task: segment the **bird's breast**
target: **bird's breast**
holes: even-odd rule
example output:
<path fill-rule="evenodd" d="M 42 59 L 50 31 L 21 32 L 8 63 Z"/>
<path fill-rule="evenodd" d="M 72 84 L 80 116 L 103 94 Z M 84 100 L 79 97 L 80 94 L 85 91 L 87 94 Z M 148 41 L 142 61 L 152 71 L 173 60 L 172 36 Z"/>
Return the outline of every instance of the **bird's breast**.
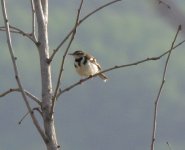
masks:
<path fill-rule="evenodd" d="M 88 61 L 86 63 L 82 63 L 85 61 L 81 61 L 80 65 L 79 66 L 79 62 L 75 62 L 75 66 L 77 66 L 76 69 L 77 72 L 82 76 L 88 76 L 93 75 L 99 72 L 99 68 L 97 67 L 98 66 Z"/>

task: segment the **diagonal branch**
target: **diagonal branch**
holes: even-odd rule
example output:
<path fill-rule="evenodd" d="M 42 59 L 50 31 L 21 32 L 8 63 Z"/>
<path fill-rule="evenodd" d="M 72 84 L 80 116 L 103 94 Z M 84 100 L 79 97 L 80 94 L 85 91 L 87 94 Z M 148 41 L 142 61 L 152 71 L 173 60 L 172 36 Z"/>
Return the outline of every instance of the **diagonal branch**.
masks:
<path fill-rule="evenodd" d="M 14 33 L 19 34 L 28 38 L 34 43 L 36 44 L 38 42 L 34 39 L 33 39 L 30 33 L 27 33 L 20 29 L 14 26 L 9 25 L 10 31 L 12 33 Z M 0 26 L 0 31 L 6 31 L 6 27 L 2 26 L 1 28 Z"/>
<path fill-rule="evenodd" d="M 79 21 L 76 27 L 76 28 L 83 22 L 88 18 L 97 12 L 106 7 L 110 5 L 119 1 L 122 1 L 120 0 L 115 0 L 113 1 L 108 3 L 101 6 L 88 14 L 80 20 Z M 52 54 L 49 59 L 49 61 L 50 63 L 53 59 L 55 55 L 59 50 L 62 46 L 68 39 L 72 34 L 74 31 L 75 30 L 77 29 L 74 28 L 73 27 L 67 35 L 58 46 L 56 49 L 54 49 Z"/>
<path fill-rule="evenodd" d="M 40 112 L 39 113 L 41 116 L 42 118 L 43 116 L 42 112 L 39 107 L 36 107 L 32 109 L 32 113 L 34 113 L 34 111 Z M 20 120 L 18 123 L 20 125 L 25 118 L 29 115 L 29 112 L 27 112 Z"/>
<path fill-rule="evenodd" d="M 122 0 L 115 0 L 113 1 L 108 3 L 101 6 L 90 13 L 80 20 L 79 23 L 80 24 L 84 21 L 89 17 L 100 10 L 114 3 L 121 1 Z"/>
<path fill-rule="evenodd" d="M 21 92 L 19 88 L 10 88 L 10 89 L 0 94 L 0 97 L 3 97 L 13 92 Z M 25 90 L 24 89 L 25 94 L 30 98 L 41 106 L 41 101 L 35 96 L 29 92 Z"/>
<path fill-rule="evenodd" d="M 123 65 L 117 65 L 110 68 L 104 70 L 90 77 L 88 77 L 77 82 L 66 88 L 62 90 L 61 91 L 61 88 L 57 94 L 57 98 L 56 96 L 57 100 L 59 96 L 64 93 L 70 90 L 75 87 L 80 85 L 84 82 L 88 81 L 88 80 L 97 76 L 102 73 L 108 72 L 116 69 L 123 68 L 127 67 L 134 66 L 150 61 L 155 61 L 160 59 L 170 52 L 171 51 L 173 50 L 185 42 L 185 40 L 182 41 L 176 45 L 174 46 L 173 47 L 173 48 L 166 51 L 160 55 L 156 57 L 152 57 L 141 60 L 136 62 Z"/>
<path fill-rule="evenodd" d="M 163 73 L 161 84 L 158 92 L 157 97 L 155 101 L 154 112 L 153 122 L 152 135 L 151 150 L 154 150 L 154 146 L 155 142 L 156 133 L 157 117 L 158 105 L 160 97 L 162 90 L 163 87 L 165 82 L 165 78 L 167 70 L 168 65 L 172 50 L 173 50 L 175 42 L 179 33 L 181 29 L 181 25 L 179 25 L 179 26 L 173 41 L 171 45 L 171 47 L 166 60 Z"/>
<path fill-rule="evenodd" d="M 56 88 L 54 92 L 54 95 L 52 101 L 51 113 L 53 113 L 54 109 L 54 106 L 56 98 L 58 91 L 60 83 L 61 85 L 61 80 L 64 68 L 65 59 L 69 49 L 74 39 L 76 32 L 76 27 L 77 29 L 80 14 L 83 2 L 83 0 L 81 0 L 81 1 L 77 14 L 75 23 L 73 32 L 71 36 L 71 38 L 66 49 L 64 54 L 63 57 L 61 65 L 59 74 L 57 82 Z"/>
<path fill-rule="evenodd" d="M 11 39 L 9 23 L 7 15 L 6 10 L 5 0 L 1 0 L 2 9 L 4 22 L 6 30 L 7 42 L 11 58 L 13 66 L 15 77 L 16 80 L 21 93 L 24 101 L 29 112 L 33 122 L 36 128 L 42 137 L 45 142 L 47 139 L 47 138 L 44 132 L 35 116 L 32 112 L 32 110 L 25 93 L 20 79 L 19 77 L 18 70 L 16 62 L 16 59 L 14 55 Z"/>

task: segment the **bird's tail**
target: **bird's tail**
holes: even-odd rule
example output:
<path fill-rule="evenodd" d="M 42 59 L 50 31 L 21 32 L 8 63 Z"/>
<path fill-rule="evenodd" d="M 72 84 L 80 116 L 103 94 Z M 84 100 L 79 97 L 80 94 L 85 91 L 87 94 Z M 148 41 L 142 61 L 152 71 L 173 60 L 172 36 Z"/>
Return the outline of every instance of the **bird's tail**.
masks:
<path fill-rule="evenodd" d="M 102 73 L 98 75 L 103 81 L 104 79 L 104 82 L 106 82 L 108 78 Z"/>

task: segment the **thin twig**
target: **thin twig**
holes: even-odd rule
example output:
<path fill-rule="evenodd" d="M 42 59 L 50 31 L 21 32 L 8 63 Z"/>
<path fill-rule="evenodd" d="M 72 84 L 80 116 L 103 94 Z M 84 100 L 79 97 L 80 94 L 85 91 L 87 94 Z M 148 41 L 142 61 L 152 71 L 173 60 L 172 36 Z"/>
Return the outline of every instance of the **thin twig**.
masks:
<path fill-rule="evenodd" d="M 89 17 L 98 11 L 114 3 L 121 1 L 122 0 L 116 0 L 114 1 L 113 1 L 101 6 L 90 13 L 80 20 L 79 23 L 80 24 L 84 21 Z"/>
<path fill-rule="evenodd" d="M 92 15 L 104 8 L 110 5 L 119 1 L 122 1 L 120 0 L 114 0 L 114 1 L 107 3 L 101 6 L 88 14 L 80 20 L 79 21 L 77 25 L 77 27 L 88 18 Z M 57 48 L 53 50 L 53 52 L 50 57 L 49 60 L 50 63 L 53 59 L 55 55 L 59 50 L 62 46 L 64 44 L 74 31 L 75 30 L 77 29 L 73 28 L 72 28 L 65 38 L 61 41 L 61 42 L 57 47 Z"/>
<path fill-rule="evenodd" d="M 25 94 L 34 101 L 41 106 L 41 102 L 36 96 L 25 90 L 24 89 Z M 14 92 L 21 92 L 19 88 L 10 88 L 10 89 L 0 94 L 0 98 L 1 97 L 7 96 L 6 95 L 11 93 Z"/>
<path fill-rule="evenodd" d="M 6 29 L 7 42 L 11 58 L 13 66 L 15 77 L 17 83 L 22 95 L 23 99 L 30 114 L 33 122 L 36 128 L 42 137 L 46 142 L 47 138 L 44 132 L 39 123 L 34 114 L 32 114 L 32 110 L 25 93 L 19 76 L 17 67 L 16 60 L 13 50 L 11 39 L 9 24 L 8 18 L 7 16 L 6 9 L 5 0 L 1 0 L 1 4 L 3 13 L 4 22 Z"/>
<path fill-rule="evenodd" d="M 31 113 L 34 113 L 34 110 L 38 111 L 41 116 L 43 117 L 42 111 L 41 111 L 39 107 L 34 107 L 36 108 L 33 108 Z M 29 112 L 27 112 L 20 120 L 18 123 L 20 125 L 25 118 L 29 115 Z"/>
<path fill-rule="evenodd" d="M 64 93 L 79 85 L 81 85 L 81 83 L 85 82 L 90 79 L 97 76 L 101 73 L 103 73 L 111 71 L 116 69 L 123 68 L 127 67 L 134 66 L 141 64 L 145 62 L 158 60 L 160 59 L 171 51 L 173 50 L 185 42 L 185 40 L 182 41 L 176 45 L 171 49 L 166 51 L 160 55 L 156 57 L 152 57 L 141 60 L 136 62 L 123 65 L 117 65 L 104 70 L 90 77 L 88 77 L 79 81 L 64 89 L 63 90 L 59 89 L 59 93 L 58 91 L 56 99 L 57 97 L 57 100 L 59 96 Z"/>
<path fill-rule="evenodd" d="M 64 54 L 63 57 L 61 64 L 60 70 L 58 78 L 56 87 L 54 93 L 54 95 L 52 101 L 51 113 L 53 113 L 54 107 L 55 102 L 59 87 L 60 83 L 61 85 L 61 80 L 64 68 L 65 59 L 69 49 L 74 39 L 76 33 L 76 29 L 78 24 L 80 14 L 83 2 L 83 0 L 81 0 L 80 6 L 79 6 L 77 14 L 75 23 L 73 33 L 71 36 L 71 38 L 66 49 Z"/>
<path fill-rule="evenodd" d="M 152 150 L 154 150 L 155 140 L 156 134 L 157 118 L 158 106 L 160 97 L 162 90 L 163 87 L 165 82 L 165 78 L 167 70 L 168 65 L 172 50 L 173 50 L 175 42 L 177 38 L 178 34 L 179 33 L 181 29 L 181 25 L 179 25 L 179 26 L 173 41 L 171 45 L 171 47 L 166 60 L 163 73 L 162 78 L 161 84 L 158 92 L 157 97 L 155 101 L 154 110 L 153 123 L 152 134 L 151 149 Z"/>
<path fill-rule="evenodd" d="M 37 44 L 37 41 L 33 39 L 30 33 L 27 33 L 20 29 L 14 26 L 9 25 L 10 31 L 12 33 L 19 34 L 28 38 L 35 44 Z M 6 27 L 2 26 L 4 27 L 0 27 L 0 31 L 6 31 Z"/>
<path fill-rule="evenodd" d="M 12 33 L 16 33 L 20 34 L 20 32 L 12 29 L 10 27 L 10 32 Z M 6 28 L 3 26 L 1 26 L 0 29 L 0 31 L 6 31 Z M 25 35 L 24 34 L 24 36 L 25 36 Z"/>

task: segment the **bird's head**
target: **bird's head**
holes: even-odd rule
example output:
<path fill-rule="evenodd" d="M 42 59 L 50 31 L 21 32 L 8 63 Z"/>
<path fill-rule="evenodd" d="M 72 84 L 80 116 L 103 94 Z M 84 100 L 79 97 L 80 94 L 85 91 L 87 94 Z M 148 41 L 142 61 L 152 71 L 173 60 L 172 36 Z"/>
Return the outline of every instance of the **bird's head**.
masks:
<path fill-rule="evenodd" d="M 79 50 L 75 51 L 74 53 L 70 53 L 68 54 L 74 56 L 74 58 L 79 58 L 85 56 L 85 53 L 83 51 Z"/>

